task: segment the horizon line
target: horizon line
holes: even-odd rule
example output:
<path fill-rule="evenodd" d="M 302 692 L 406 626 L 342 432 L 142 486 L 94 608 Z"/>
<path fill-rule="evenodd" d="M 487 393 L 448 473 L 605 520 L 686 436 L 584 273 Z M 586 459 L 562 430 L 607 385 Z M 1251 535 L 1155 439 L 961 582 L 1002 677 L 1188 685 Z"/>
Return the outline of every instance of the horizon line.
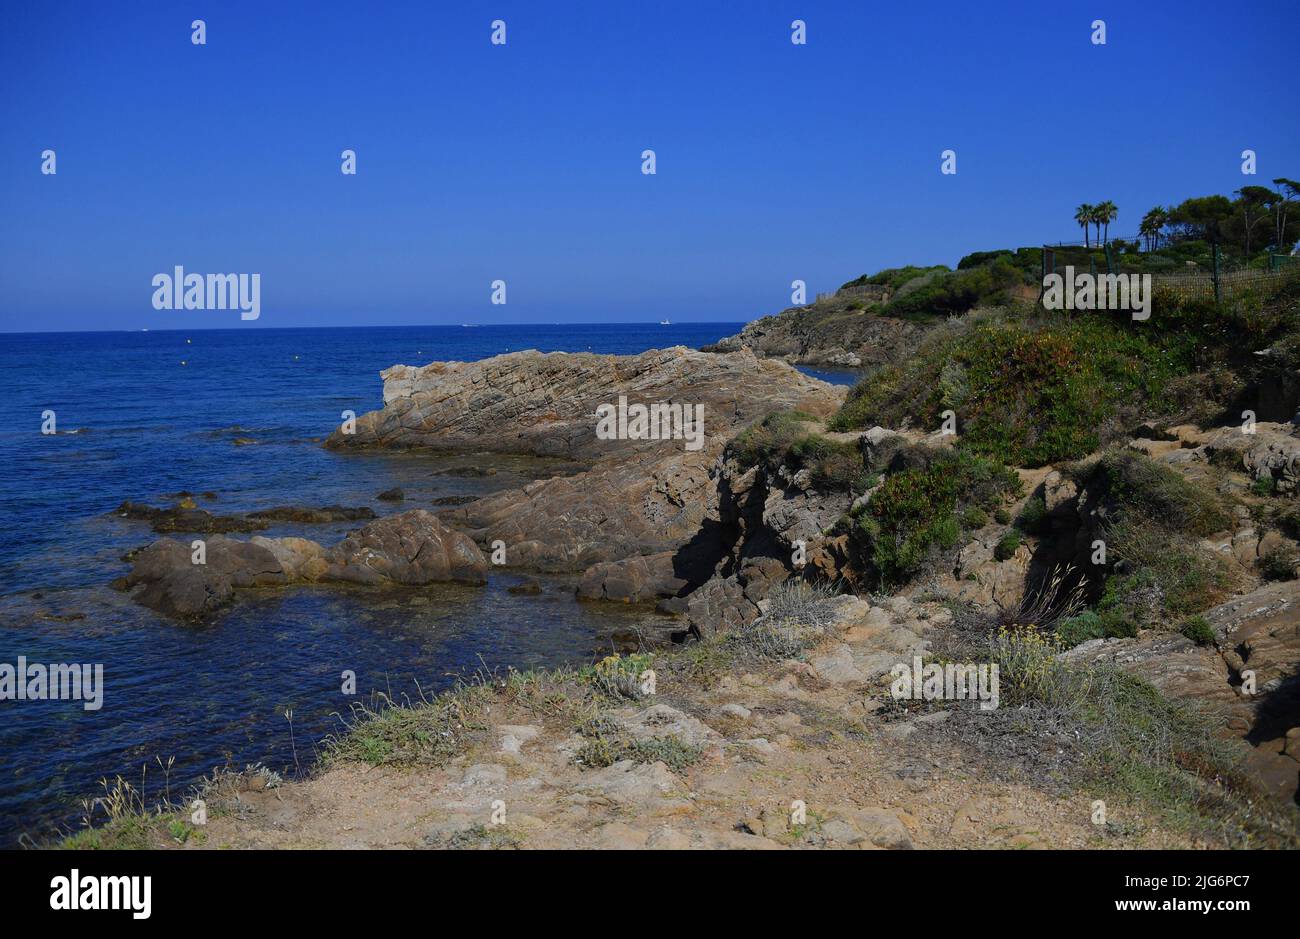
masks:
<path fill-rule="evenodd" d="M 506 328 L 552 326 L 664 326 L 662 322 L 654 320 L 640 321 L 578 321 L 543 323 L 533 322 L 479 323 L 330 325 L 326 326 L 235 326 L 188 329 L 175 327 L 157 328 L 153 327 L 56 330 L 14 330 L 0 329 L 0 335 L 66 335 L 112 333 L 191 333 L 237 331 L 279 331 L 333 329 L 378 329 L 433 328 L 457 329 L 468 328 Z M 666 324 L 672 326 L 744 325 L 752 320 L 709 320 L 705 321 L 685 320 Z"/>

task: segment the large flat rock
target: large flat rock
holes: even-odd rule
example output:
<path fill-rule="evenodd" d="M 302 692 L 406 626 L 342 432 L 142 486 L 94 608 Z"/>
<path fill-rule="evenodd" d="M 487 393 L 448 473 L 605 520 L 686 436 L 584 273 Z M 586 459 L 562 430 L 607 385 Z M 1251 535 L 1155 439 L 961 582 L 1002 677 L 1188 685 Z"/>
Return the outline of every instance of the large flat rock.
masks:
<path fill-rule="evenodd" d="M 687 449 L 685 440 L 605 440 L 597 439 L 598 407 L 626 398 L 628 405 L 662 403 L 704 408 L 704 448 L 715 449 L 741 427 L 779 408 L 797 408 L 824 416 L 836 410 L 845 391 L 804 375 L 786 363 L 760 359 L 747 349 L 727 354 L 712 354 L 676 347 L 631 356 L 527 351 L 500 355 L 475 362 L 434 362 L 421 367 L 397 365 L 382 372 L 384 408 L 358 416 L 353 435 L 336 430 L 326 442 L 331 448 L 370 447 L 469 449 L 559 457 L 594 463 L 643 451 L 658 454 Z"/>

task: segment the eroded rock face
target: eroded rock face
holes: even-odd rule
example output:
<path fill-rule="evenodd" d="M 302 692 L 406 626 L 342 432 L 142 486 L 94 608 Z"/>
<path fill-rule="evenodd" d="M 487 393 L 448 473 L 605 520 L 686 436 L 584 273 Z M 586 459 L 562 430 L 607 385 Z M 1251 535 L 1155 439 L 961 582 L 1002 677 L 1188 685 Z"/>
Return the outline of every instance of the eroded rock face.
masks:
<path fill-rule="evenodd" d="M 399 365 L 384 372 L 384 409 L 358 418 L 355 435 L 333 434 L 327 444 L 333 447 L 409 447 L 515 453 L 566 458 L 584 463 L 586 470 L 542 480 L 444 511 L 439 516 L 488 551 L 499 541 L 505 546 L 504 566 L 556 572 L 585 572 L 577 594 L 584 599 L 636 602 L 681 596 L 708 580 L 736 536 L 720 519 L 717 462 L 727 441 L 746 426 L 775 410 L 797 408 L 822 417 L 836 411 L 845 391 L 810 378 L 782 362 L 760 360 L 749 350 L 717 355 L 677 347 L 630 356 L 519 352 L 470 363 L 433 363 L 420 369 Z M 703 410 L 703 439 L 599 439 L 598 407 L 617 404 L 622 397 L 628 405 L 669 403 Z"/>
<path fill-rule="evenodd" d="M 215 535 L 204 541 L 205 563 L 195 564 L 191 545 L 165 537 L 134 555 L 132 572 L 114 583 L 114 587 L 131 592 L 135 601 L 172 617 L 197 620 L 232 602 L 235 588 L 278 585 L 300 582 L 335 581 L 377 585 L 387 583 L 414 585 L 445 581 L 485 584 L 488 563 L 470 537 L 444 526 L 433 514 L 420 509 L 381 519 L 347 535 L 340 543 L 328 549 L 309 539 L 256 537 L 246 542 Z"/>
<path fill-rule="evenodd" d="M 667 452 L 659 460 L 649 457 L 599 466 L 587 472 L 537 481 L 521 489 L 503 491 L 439 515 L 448 523 L 468 533 L 485 549 L 498 539 L 506 543 L 505 566 L 554 571 L 582 571 L 594 564 L 679 550 L 717 520 L 717 491 L 709 472 L 712 457 L 703 453 Z"/>
<path fill-rule="evenodd" d="M 380 373 L 384 381 L 384 408 L 358 417 L 353 435 L 336 430 L 327 441 L 327 447 L 417 447 L 447 450 L 473 449 L 567 458 L 587 462 L 606 462 L 638 453 L 662 455 L 669 450 L 685 451 L 685 440 L 602 440 L 597 438 L 597 408 L 625 396 L 628 404 L 668 403 L 704 407 L 704 450 L 715 450 L 738 429 L 776 409 L 797 408 L 821 415 L 832 413 L 842 398 L 844 391 L 805 376 L 783 363 L 761 360 L 747 349 L 720 356 L 677 347 L 628 356 L 528 351 L 499 355 L 475 362 L 435 362 L 422 367 L 396 365 Z"/>
<path fill-rule="evenodd" d="M 1239 466 L 1256 479 L 1272 478 L 1277 493 L 1295 493 L 1300 485 L 1300 426 L 1261 422 L 1255 425 L 1254 433 L 1246 434 L 1238 427 L 1220 428 L 1209 435 L 1204 445 L 1204 450 L 1211 460 L 1231 463 L 1240 460 Z"/>

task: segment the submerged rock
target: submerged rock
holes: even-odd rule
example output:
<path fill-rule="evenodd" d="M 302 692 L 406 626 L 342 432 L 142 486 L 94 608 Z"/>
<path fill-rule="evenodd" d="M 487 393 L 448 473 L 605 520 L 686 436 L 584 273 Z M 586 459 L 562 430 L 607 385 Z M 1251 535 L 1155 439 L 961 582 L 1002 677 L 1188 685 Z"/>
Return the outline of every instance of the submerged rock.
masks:
<path fill-rule="evenodd" d="M 320 524 L 347 521 L 366 520 L 375 518 L 375 512 L 368 507 L 329 506 L 318 508 L 302 506 L 282 506 L 248 513 L 249 518 L 262 520 Z"/>
<path fill-rule="evenodd" d="M 125 500 L 114 512 L 118 517 L 149 522 L 153 531 L 160 533 L 175 532 L 212 533 L 247 532 L 267 529 L 268 521 L 241 515 L 223 516 L 195 507 L 193 501 L 184 497 L 180 503 L 170 507 L 157 507 Z"/>
<path fill-rule="evenodd" d="M 376 514 L 368 507 L 327 506 L 323 507 L 282 506 L 250 512 L 242 515 L 217 515 L 197 507 L 191 498 L 184 495 L 176 505 L 169 507 L 157 507 L 125 500 L 114 512 L 118 517 L 148 521 L 156 533 L 225 533 L 258 531 L 267 529 L 272 522 L 291 522 L 317 524 L 374 519 Z"/>

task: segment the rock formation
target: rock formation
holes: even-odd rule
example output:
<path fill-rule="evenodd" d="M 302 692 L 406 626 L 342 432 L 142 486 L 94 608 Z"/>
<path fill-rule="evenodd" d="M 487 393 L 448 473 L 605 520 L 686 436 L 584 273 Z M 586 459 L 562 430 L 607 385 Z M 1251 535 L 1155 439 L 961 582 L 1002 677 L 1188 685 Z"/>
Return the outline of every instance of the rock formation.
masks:
<path fill-rule="evenodd" d="M 384 371 L 384 409 L 357 417 L 355 433 L 334 432 L 326 444 L 332 447 L 408 447 L 524 453 L 581 461 L 590 468 L 495 494 L 441 513 L 442 520 L 470 534 L 483 549 L 503 541 L 506 566 L 551 571 L 585 571 L 578 595 L 583 598 L 634 601 L 681 595 L 710 578 L 732 540 L 719 513 L 717 461 L 726 442 L 740 430 L 775 410 L 798 409 L 824 417 L 837 409 L 844 391 L 810 378 L 782 362 L 762 360 L 748 350 L 717 356 L 680 347 L 628 357 L 586 354 L 519 352 L 470 363 L 433 363 L 422 368 L 396 366 Z M 598 409 L 624 398 L 630 405 L 666 403 L 703 409 L 704 437 L 698 449 L 689 448 L 685 439 L 606 439 L 597 435 Z"/>
<path fill-rule="evenodd" d="M 204 563 L 195 563 L 192 545 L 169 538 L 160 539 L 134 555 L 132 571 L 113 584 L 120 590 L 131 591 L 135 601 L 170 616 L 185 619 L 200 618 L 233 601 L 233 589 L 304 582 L 333 581 L 371 585 L 392 584 L 417 585 L 446 580 L 480 585 L 486 581 L 487 562 L 469 537 L 448 528 L 426 510 L 414 510 L 378 520 L 349 534 L 329 549 L 309 539 L 256 537 L 246 542 L 218 535 L 204 541 Z"/>
<path fill-rule="evenodd" d="M 759 355 L 805 365 L 836 369 L 855 369 L 885 364 L 907 355 L 916 345 L 927 327 L 917 323 L 845 306 L 843 302 L 794 308 L 750 322 L 737 334 L 705 347 L 706 351 L 726 353 L 748 348 Z"/>
<path fill-rule="evenodd" d="M 704 407 L 705 452 L 714 452 L 738 429 L 776 409 L 799 408 L 821 416 L 833 412 L 844 393 L 780 363 L 761 360 L 748 350 L 718 355 L 676 347 L 629 356 L 527 351 L 500 355 L 474 362 L 434 362 L 422 367 L 397 365 L 382 371 L 384 408 L 357 417 L 354 434 L 338 428 L 325 443 L 333 448 L 369 447 L 481 450 L 567 458 L 590 464 L 627 459 L 636 453 L 661 458 L 666 450 L 687 452 L 683 440 L 639 439 L 597 439 L 598 406 L 616 404 L 621 395 L 630 403 L 666 403 Z"/>

